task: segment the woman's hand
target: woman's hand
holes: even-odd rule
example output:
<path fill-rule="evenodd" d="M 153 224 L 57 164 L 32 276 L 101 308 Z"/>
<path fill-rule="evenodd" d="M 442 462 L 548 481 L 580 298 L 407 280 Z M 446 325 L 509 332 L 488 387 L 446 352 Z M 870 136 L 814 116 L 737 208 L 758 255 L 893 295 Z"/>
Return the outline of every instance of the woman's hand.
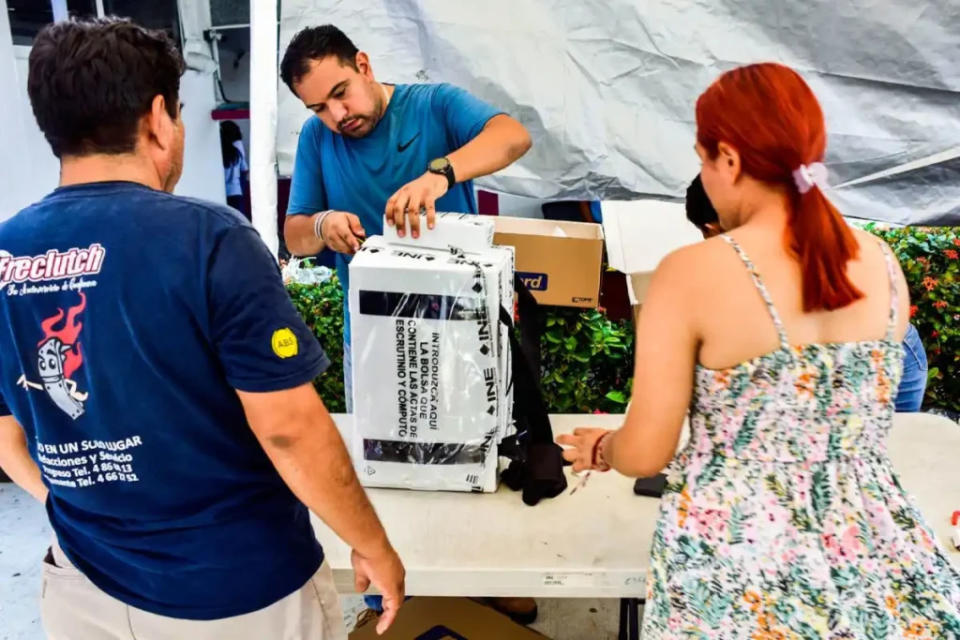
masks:
<path fill-rule="evenodd" d="M 565 448 L 563 452 L 564 459 L 572 463 L 574 472 L 580 472 L 586 470 L 608 471 L 610 467 L 600 459 L 598 448 L 600 439 L 612 432 L 606 429 L 596 428 L 576 428 L 573 433 L 560 435 L 557 439 L 557 443 Z"/>

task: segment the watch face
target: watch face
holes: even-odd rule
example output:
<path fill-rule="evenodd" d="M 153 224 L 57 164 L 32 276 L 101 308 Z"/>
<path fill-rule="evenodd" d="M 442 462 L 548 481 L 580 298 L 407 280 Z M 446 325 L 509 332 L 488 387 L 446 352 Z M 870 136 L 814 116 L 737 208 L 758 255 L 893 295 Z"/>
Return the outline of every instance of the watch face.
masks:
<path fill-rule="evenodd" d="M 449 165 L 449 160 L 445 157 L 435 159 L 430 162 L 428 167 L 430 171 L 437 172 L 444 172 Z"/>

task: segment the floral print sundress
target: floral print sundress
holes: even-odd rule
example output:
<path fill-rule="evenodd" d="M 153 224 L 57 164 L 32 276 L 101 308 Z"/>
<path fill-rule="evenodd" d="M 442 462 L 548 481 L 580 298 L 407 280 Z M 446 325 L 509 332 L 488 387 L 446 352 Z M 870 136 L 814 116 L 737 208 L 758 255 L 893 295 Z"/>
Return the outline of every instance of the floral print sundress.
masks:
<path fill-rule="evenodd" d="M 883 340 L 792 346 L 761 277 L 741 247 L 730 236 L 724 236 L 746 265 L 778 331 L 780 348 L 721 371 L 698 366 L 690 414 L 691 440 L 671 464 L 653 543 L 642 634 L 644 640 L 677 639 L 817 640 L 821 639 L 960 638 L 960 577 L 894 473 L 886 449 L 894 413 L 893 395 L 901 376 L 902 347 L 894 338 L 898 309 L 892 253 L 882 242 L 892 283 L 888 332 Z"/>

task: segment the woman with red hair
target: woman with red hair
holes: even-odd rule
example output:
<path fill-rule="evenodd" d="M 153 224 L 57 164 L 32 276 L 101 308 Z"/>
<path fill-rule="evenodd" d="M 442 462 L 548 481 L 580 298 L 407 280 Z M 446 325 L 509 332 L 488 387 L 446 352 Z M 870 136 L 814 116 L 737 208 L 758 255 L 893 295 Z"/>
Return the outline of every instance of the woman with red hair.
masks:
<path fill-rule="evenodd" d="M 758 64 L 724 73 L 697 101 L 697 146 L 703 184 L 725 234 L 665 257 L 653 277 L 638 324 L 633 398 L 621 430 L 580 429 L 559 439 L 576 470 L 612 468 L 627 475 L 647 478 L 671 463 L 652 549 L 643 638 L 872 638 L 905 637 L 960 638 L 960 579 L 914 504 L 900 487 L 885 451 L 903 354 L 900 344 L 908 325 L 909 299 L 904 277 L 886 244 L 849 227 L 824 195 L 826 134 L 822 110 L 810 88 L 796 72 L 779 64 Z M 687 412 L 692 432 L 689 443 L 674 457 Z"/>

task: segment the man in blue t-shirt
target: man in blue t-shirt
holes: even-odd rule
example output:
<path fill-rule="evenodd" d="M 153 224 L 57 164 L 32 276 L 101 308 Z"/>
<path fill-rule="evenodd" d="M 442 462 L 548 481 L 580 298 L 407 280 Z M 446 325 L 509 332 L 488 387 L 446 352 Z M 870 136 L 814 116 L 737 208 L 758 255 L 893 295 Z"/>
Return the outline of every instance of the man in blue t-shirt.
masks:
<path fill-rule="evenodd" d="M 472 179 L 498 171 L 521 157 L 531 146 L 529 134 L 519 122 L 459 88 L 446 84 L 393 85 L 376 82 L 369 59 L 345 34 L 331 24 L 302 30 L 290 42 L 281 63 L 281 78 L 316 116 L 305 122 L 300 133 L 284 230 L 286 246 L 293 255 L 312 256 L 327 248 L 337 252 L 336 267 L 345 294 L 344 367 L 347 407 L 352 410 L 352 358 L 348 301 L 348 263 L 365 237 L 381 234 L 384 214 L 402 236 L 408 232 L 415 238 L 421 234 L 420 209 L 426 209 L 427 227 L 432 227 L 436 210 L 478 213 Z M 532 603 L 525 601 L 518 606 L 532 616 Z"/>
<path fill-rule="evenodd" d="M 300 134 L 284 231 L 287 247 L 294 255 L 311 256 L 327 248 L 337 252 L 336 270 L 346 295 L 349 283 L 347 264 L 366 236 L 382 234 L 383 215 L 404 234 L 408 230 L 414 238 L 420 235 L 420 216 L 408 214 L 426 209 L 428 226 L 432 226 L 435 210 L 478 213 L 472 180 L 505 167 L 524 154 L 530 147 L 529 135 L 520 123 L 460 89 L 447 84 L 390 85 L 376 82 L 368 56 L 362 52 L 336 27 L 329 25 L 301 30 L 291 41 L 280 65 L 283 82 L 318 116 L 305 122 Z M 348 314 L 344 329 L 347 400 L 350 404 L 350 327 Z"/>
<path fill-rule="evenodd" d="M 358 588 L 372 583 L 386 595 L 381 630 L 389 626 L 403 598 L 404 570 L 354 473 L 339 432 L 310 383 L 329 362 L 287 297 L 275 261 L 251 225 L 229 207 L 171 195 L 182 168 L 184 131 L 178 94 L 184 61 L 165 33 L 148 31 L 122 19 L 51 24 L 37 36 L 30 55 L 28 89 L 36 120 L 61 163 L 60 188 L 0 225 L 0 464 L 11 478 L 45 504 L 56 538 L 45 561 L 42 612 L 47 636 L 53 640 L 146 639 L 345 639 L 331 572 L 310 523 L 309 508 L 352 547 Z"/>

